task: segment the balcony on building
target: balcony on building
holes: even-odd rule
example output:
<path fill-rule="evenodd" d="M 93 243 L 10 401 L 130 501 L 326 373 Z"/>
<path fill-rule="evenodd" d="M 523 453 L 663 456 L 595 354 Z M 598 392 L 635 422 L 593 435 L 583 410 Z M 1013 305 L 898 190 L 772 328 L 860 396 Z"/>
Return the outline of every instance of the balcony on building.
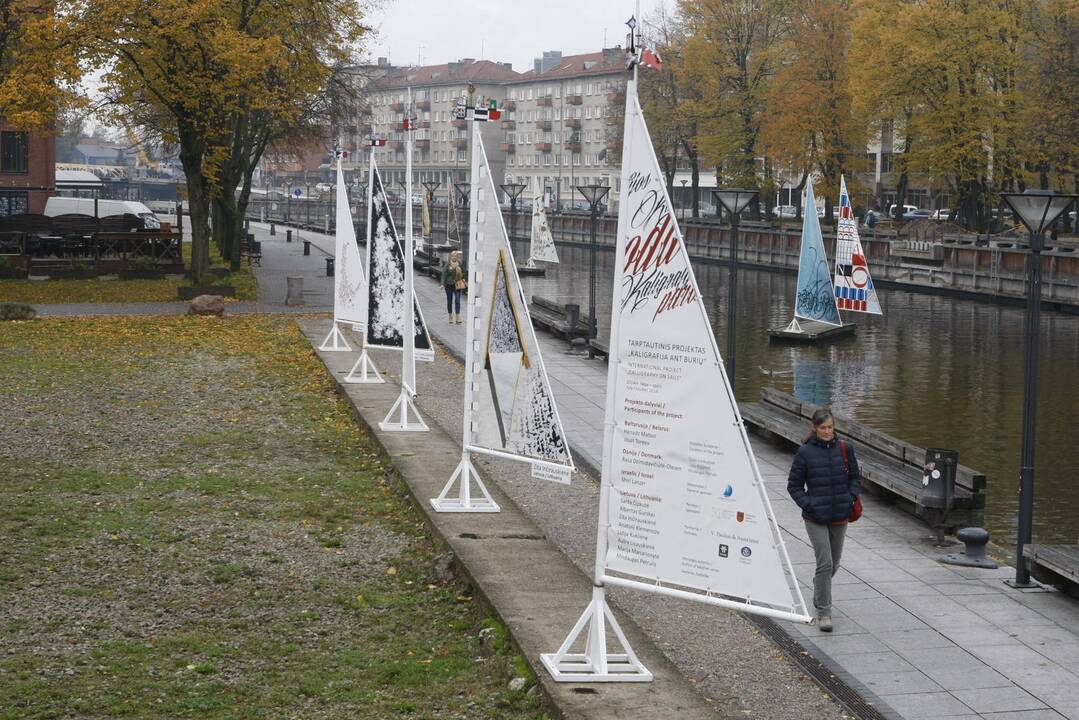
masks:
<path fill-rule="evenodd" d="M 429 129 L 431 126 L 431 121 L 427 120 L 423 120 L 416 123 L 416 127 L 419 129 Z"/>
<path fill-rule="evenodd" d="M 565 150 L 572 153 L 579 154 L 582 149 L 582 144 L 578 141 L 569 141 L 564 146 Z"/>
<path fill-rule="evenodd" d="M 536 102 L 537 106 L 542 107 L 553 107 L 553 98 L 550 96 L 544 96 L 542 97 L 537 97 Z"/>
<path fill-rule="evenodd" d="M 390 110 L 393 112 L 404 112 L 404 102 L 395 102 L 390 104 Z"/>
<path fill-rule="evenodd" d="M 579 94 L 573 94 L 569 95 L 566 95 L 566 102 L 570 105 L 581 105 L 583 102 L 583 96 Z"/>
<path fill-rule="evenodd" d="M 516 127 L 516 120 L 506 120 L 501 121 L 501 128 L 504 130 L 514 130 Z"/>
<path fill-rule="evenodd" d="M 420 100 L 415 103 L 417 109 L 421 111 L 430 111 L 431 107 L 431 103 L 430 100 Z"/>
<path fill-rule="evenodd" d="M 430 149 L 430 139 L 418 139 L 414 141 L 415 147 L 422 151 L 426 151 Z"/>
<path fill-rule="evenodd" d="M 507 111 L 515 111 L 517 106 L 515 100 L 505 100 L 502 106 L 502 110 Z"/>
<path fill-rule="evenodd" d="M 582 120 L 579 118 L 565 118 L 565 126 L 569 128 L 577 129 L 581 128 L 582 124 Z"/>
<path fill-rule="evenodd" d="M 542 152 L 547 153 L 551 152 L 552 148 L 552 143 L 548 142 L 539 142 L 534 144 L 534 148 L 538 151 Z"/>
<path fill-rule="evenodd" d="M 451 146 L 458 150 L 463 150 L 467 149 L 468 145 L 468 140 L 465 138 L 460 138 L 451 140 Z"/>
<path fill-rule="evenodd" d="M 500 150 L 505 153 L 510 154 L 515 154 L 516 150 L 516 145 L 511 143 L 500 143 Z"/>
<path fill-rule="evenodd" d="M 389 143 L 390 147 L 395 150 L 404 150 L 405 146 L 405 142 L 402 140 L 394 140 Z"/>
<path fill-rule="evenodd" d="M 468 119 L 455 119 L 451 122 L 453 127 L 459 129 L 468 129 Z"/>
<path fill-rule="evenodd" d="M 535 123 L 535 127 L 539 130 L 546 131 L 550 131 L 552 128 L 552 122 L 549 120 L 536 120 Z"/>
<path fill-rule="evenodd" d="M 616 88 L 608 90 L 607 97 L 608 101 L 619 102 L 624 102 L 625 98 L 625 89 L 624 88 Z"/>

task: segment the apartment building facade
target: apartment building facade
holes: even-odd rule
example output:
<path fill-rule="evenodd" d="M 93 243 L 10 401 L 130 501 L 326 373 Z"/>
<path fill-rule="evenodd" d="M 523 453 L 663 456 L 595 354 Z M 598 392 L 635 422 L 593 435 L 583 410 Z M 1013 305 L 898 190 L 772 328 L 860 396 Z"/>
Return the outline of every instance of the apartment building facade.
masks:
<path fill-rule="evenodd" d="M 467 58 L 448 64 L 397 68 L 380 59 L 378 64 L 356 69 L 353 86 L 361 99 L 353 110 L 354 121 L 342 130 L 342 142 L 351 155 L 345 167 L 358 177 L 366 171 L 369 155 L 373 151 L 383 179 L 394 195 L 400 193 L 405 176 L 405 133 L 402 128 L 410 88 L 416 121 L 413 150 L 414 193 L 419 193 L 423 182 L 438 182 L 437 198 L 451 198 L 454 184 L 469 182 L 471 166 L 471 121 L 454 117 L 459 102 L 486 107 L 492 100 L 502 111 L 501 119 L 479 125 L 495 184 L 512 182 L 526 185 L 521 199 L 530 202 L 540 199 L 563 208 L 583 201 L 573 187 L 584 184 L 605 184 L 617 188 L 620 168 L 612 162 L 612 128 L 621 133 L 625 83 L 624 52 L 616 47 L 594 53 L 563 57 L 559 51 L 547 51 L 526 74 L 515 72 L 509 64 Z M 387 140 L 386 146 L 369 147 L 370 136 Z"/>

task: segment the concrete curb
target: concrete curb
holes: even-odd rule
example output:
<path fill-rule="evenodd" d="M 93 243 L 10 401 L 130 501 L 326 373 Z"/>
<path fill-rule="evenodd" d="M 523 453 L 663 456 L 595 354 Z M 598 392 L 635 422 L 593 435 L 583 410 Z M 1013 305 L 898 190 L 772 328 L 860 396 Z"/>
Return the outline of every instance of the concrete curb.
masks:
<path fill-rule="evenodd" d="M 553 706 L 562 717 L 595 719 L 639 717 L 715 718 L 719 715 L 631 619 L 616 610 L 616 615 L 636 653 L 656 677 L 652 683 L 575 684 L 554 682 L 540 663 L 539 654 L 556 650 L 590 600 L 592 584 L 493 481 L 487 487 L 503 510 L 496 514 L 437 514 L 427 500 L 436 496 L 452 473 L 460 457 L 460 444 L 425 415 L 431 433 L 384 433 L 376 428 L 398 395 L 397 384 L 353 385 L 340 381 L 354 363 L 354 353 L 323 353 L 316 348 L 329 330 L 330 320 L 306 318 L 297 321 L 332 377 L 339 393 L 349 401 L 354 413 L 392 459 L 433 532 L 452 551 L 472 583 L 507 628 Z"/>

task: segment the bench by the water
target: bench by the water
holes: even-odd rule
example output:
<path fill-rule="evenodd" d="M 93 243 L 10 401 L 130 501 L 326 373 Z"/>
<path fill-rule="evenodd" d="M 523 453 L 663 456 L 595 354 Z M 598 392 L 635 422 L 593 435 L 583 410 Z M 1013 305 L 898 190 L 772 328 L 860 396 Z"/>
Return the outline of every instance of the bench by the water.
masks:
<path fill-rule="evenodd" d="M 1064 586 L 1070 593 L 1075 594 L 1079 593 L 1079 545 L 1052 545 L 1028 544 L 1023 547 L 1023 555 L 1030 563 L 1031 573 L 1041 581 L 1051 584 Z"/>
<path fill-rule="evenodd" d="M 836 431 L 855 443 L 864 486 L 869 486 L 875 495 L 887 497 L 913 514 L 939 529 L 983 525 L 984 518 L 986 475 L 963 465 L 957 467 L 955 487 L 950 510 L 944 515 L 928 501 L 922 483 L 926 450 L 869 427 L 847 416 L 838 413 L 834 415 Z M 762 388 L 760 402 L 742 404 L 740 408 L 747 427 L 763 435 L 797 447 L 801 445 L 811 428 L 810 416 L 820 407 L 771 388 Z"/>
<path fill-rule="evenodd" d="M 546 331 L 555 336 L 569 340 L 579 337 L 587 337 L 589 332 L 588 315 L 581 315 L 579 304 L 561 304 L 533 294 L 532 301 L 529 305 L 529 312 L 533 326 Z"/>

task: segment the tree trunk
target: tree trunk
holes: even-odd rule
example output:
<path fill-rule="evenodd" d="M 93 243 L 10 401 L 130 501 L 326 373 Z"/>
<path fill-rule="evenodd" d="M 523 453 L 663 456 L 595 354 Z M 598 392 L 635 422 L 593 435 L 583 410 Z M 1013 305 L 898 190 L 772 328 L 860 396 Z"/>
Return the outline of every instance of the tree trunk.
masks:
<path fill-rule="evenodd" d="M 209 241 L 210 237 L 209 220 L 209 185 L 202 171 L 202 160 L 204 152 L 204 145 L 200 137 L 192 129 L 181 127 L 179 132 L 180 146 L 180 160 L 185 172 L 188 195 L 188 205 L 192 239 L 189 275 L 195 281 L 209 269 Z"/>

